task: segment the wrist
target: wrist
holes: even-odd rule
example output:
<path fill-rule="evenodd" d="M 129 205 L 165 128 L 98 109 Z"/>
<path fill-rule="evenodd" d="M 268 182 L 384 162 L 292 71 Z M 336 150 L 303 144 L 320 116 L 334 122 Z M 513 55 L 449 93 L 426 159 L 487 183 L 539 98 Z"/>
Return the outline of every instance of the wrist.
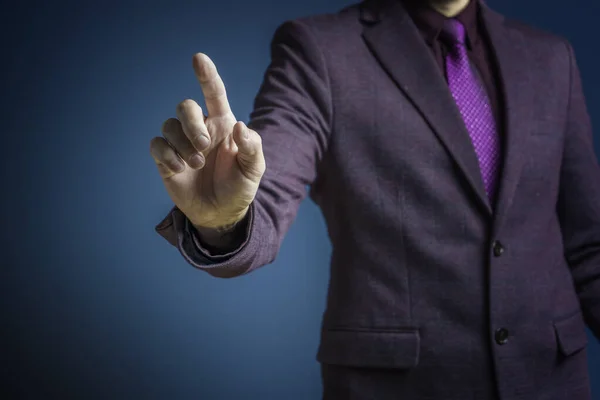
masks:
<path fill-rule="evenodd" d="M 230 224 L 216 227 L 212 227 L 200 226 L 192 224 L 197 233 L 200 238 L 207 240 L 213 240 L 222 238 L 234 232 L 238 222 Z"/>
<path fill-rule="evenodd" d="M 249 207 L 248 207 L 239 215 L 235 217 L 224 221 L 220 221 L 212 224 L 197 224 L 191 221 L 192 225 L 201 237 L 212 238 L 217 238 L 225 236 L 235 231 L 240 222 L 243 221 L 248 213 Z"/>

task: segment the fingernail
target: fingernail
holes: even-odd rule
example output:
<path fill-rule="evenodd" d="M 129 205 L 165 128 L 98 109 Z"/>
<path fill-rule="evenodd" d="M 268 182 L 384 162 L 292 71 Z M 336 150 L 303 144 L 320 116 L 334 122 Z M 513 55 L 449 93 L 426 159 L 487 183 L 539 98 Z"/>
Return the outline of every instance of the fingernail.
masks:
<path fill-rule="evenodd" d="M 203 167 L 204 165 L 204 157 L 200 154 L 194 154 L 194 155 L 190 157 L 188 164 L 193 168 L 198 169 Z"/>

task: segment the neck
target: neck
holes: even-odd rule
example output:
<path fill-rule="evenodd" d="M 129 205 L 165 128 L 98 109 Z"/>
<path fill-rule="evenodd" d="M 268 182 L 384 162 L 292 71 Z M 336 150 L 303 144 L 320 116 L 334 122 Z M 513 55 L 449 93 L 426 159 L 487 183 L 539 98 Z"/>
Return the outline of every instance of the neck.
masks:
<path fill-rule="evenodd" d="M 444 16 L 450 18 L 454 17 L 467 7 L 470 0 L 430 0 L 431 7 Z"/>

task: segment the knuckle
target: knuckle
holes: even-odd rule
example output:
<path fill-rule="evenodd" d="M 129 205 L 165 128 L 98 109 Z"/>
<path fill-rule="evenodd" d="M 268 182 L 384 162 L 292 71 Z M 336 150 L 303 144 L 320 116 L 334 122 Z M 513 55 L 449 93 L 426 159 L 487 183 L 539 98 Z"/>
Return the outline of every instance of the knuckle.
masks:
<path fill-rule="evenodd" d="M 155 137 L 150 140 L 150 149 L 152 150 L 157 149 L 160 145 L 160 143 L 163 139 L 159 137 Z"/>
<path fill-rule="evenodd" d="M 210 139 L 208 135 L 206 134 L 202 134 L 198 135 L 195 135 L 190 138 L 190 141 L 193 147 L 197 149 L 202 151 L 206 149 L 210 144 Z"/>
<path fill-rule="evenodd" d="M 240 161 L 242 165 L 242 169 L 245 176 L 253 181 L 261 179 L 265 171 L 265 163 L 260 160 L 246 160 L 242 159 Z"/>
<path fill-rule="evenodd" d="M 162 132 L 165 133 L 169 133 L 174 131 L 178 129 L 179 121 L 175 118 L 170 118 L 165 121 L 164 122 L 162 126 Z"/>
<path fill-rule="evenodd" d="M 189 116 L 191 117 L 184 121 L 183 125 L 191 135 L 194 135 L 207 134 L 206 129 L 207 131 L 207 128 L 203 121 L 197 118 Z"/>
<path fill-rule="evenodd" d="M 170 169 L 173 171 L 177 171 L 180 170 L 182 164 L 174 158 L 171 158 L 164 161 L 164 162 L 168 167 Z"/>
<path fill-rule="evenodd" d="M 176 109 L 178 113 L 183 114 L 188 110 L 192 108 L 196 103 L 194 100 L 190 99 L 185 99 L 178 104 Z"/>
<path fill-rule="evenodd" d="M 261 166 L 257 165 L 252 165 L 251 167 L 250 165 L 246 171 L 246 173 L 251 179 L 256 180 L 261 179 L 263 175 L 264 171 L 264 170 Z"/>
<path fill-rule="evenodd" d="M 162 162 L 169 167 L 170 170 L 176 171 L 180 169 L 180 168 L 183 164 L 183 162 L 179 156 L 173 151 L 169 151 L 164 154 L 164 155 L 161 161 Z"/>
<path fill-rule="evenodd" d="M 168 146 L 165 146 L 161 145 L 151 150 L 151 153 L 155 159 L 161 162 L 165 162 L 169 157 Z"/>
<path fill-rule="evenodd" d="M 161 155 L 160 150 L 163 144 L 164 139 L 158 137 L 154 137 L 150 142 L 150 154 L 155 158 L 159 159 Z"/>
<path fill-rule="evenodd" d="M 157 150 L 157 156 L 162 160 L 167 160 L 171 157 L 174 152 L 172 148 L 170 146 L 166 145 L 161 145 Z"/>
<path fill-rule="evenodd" d="M 196 134 L 195 134 L 188 136 L 188 139 L 191 145 L 195 147 L 197 145 L 200 143 L 200 136 Z"/>

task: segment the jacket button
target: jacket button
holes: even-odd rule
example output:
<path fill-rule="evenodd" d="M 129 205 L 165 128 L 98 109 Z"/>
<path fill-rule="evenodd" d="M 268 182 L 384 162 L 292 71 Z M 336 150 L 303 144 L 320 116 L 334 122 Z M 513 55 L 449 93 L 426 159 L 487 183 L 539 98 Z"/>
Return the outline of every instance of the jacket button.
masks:
<path fill-rule="evenodd" d="M 493 253 L 495 257 L 499 257 L 504 253 L 505 249 L 502 244 L 498 241 L 494 241 L 492 247 Z"/>
<path fill-rule="evenodd" d="M 498 345 L 503 345 L 507 343 L 508 341 L 509 334 L 508 330 L 504 328 L 501 328 L 495 331 L 495 340 Z"/>

